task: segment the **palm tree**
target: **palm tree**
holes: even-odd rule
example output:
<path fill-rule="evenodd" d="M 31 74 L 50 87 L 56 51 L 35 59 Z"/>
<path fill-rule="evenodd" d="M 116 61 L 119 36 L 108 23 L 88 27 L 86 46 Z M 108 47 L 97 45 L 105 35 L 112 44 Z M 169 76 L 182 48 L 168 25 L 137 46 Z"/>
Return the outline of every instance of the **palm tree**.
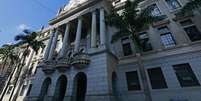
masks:
<path fill-rule="evenodd" d="M 198 10 L 201 14 L 201 8 L 200 10 L 201 6 L 201 0 L 189 0 L 189 2 L 185 4 L 185 6 L 180 10 L 182 11 L 178 13 L 178 15 L 183 16 L 187 15 L 192 14 L 194 10 Z"/>
<path fill-rule="evenodd" d="M 118 30 L 119 31 L 115 33 L 112 38 L 112 42 L 114 42 L 125 36 L 132 36 L 132 38 L 136 52 L 137 63 L 139 68 L 139 72 L 141 76 L 142 80 L 143 88 L 145 96 L 145 101 L 152 101 L 151 95 L 150 93 L 150 89 L 148 85 L 148 80 L 146 75 L 146 71 L 144 65 L 143 66 L 143 61 L 141 57 L 142 49 L 142 44 L 140 43 L 139 36 L 137 33 L 141 31 L 145 28 L 149 27 L 153 22 L 160 20 L 164 19 L 163 18 L 162 16 L 152 16 L 151 12 L 154 8 L 150 6 L 145 9 L 141 10 L 138 9 L 139 6 L 140 5 L 138 4 L 145 0 L 135 0 L 133 1 L 127 0 L 123 8 L 123 12 L 120 14 L 119 14 L 114 10 L 112 10 L 111 14 L 108 16 L 106 21 L 112 26 L 115 26 Z"/>
<path fill-rule="evenodd" d="M 8 59 L 9 60 L 11 64 L 17 59 L 17 56 L 14 50 L 15 46 L 13 45 L 6 44 L 1 47 L 3 48 L 0 48 L 0 53 L 2 57 L 3 63 L 3 65 L 1 69 L 1 74 L 3 74 L 4 70 L 4 69 L 8 63 Z"/>
<path fill-rule="evenodd" d="M 16 53 L 14 45 L 10 45 L 6 44 L 8 45 L 3 45 L 2 49 L 1 47 L 0 49 L 0 53 L 2 56 L 3 59 L 4 57 L 4 61 L 3 65 L 4 64 L 2 68 L 2 72 L 3 70 L 4 72 L 5 64 L 9 63 L 8 69 L 8 71 L 6 71 L 5 76 L 5 77 L 7 80 L 7 82 L 4 82 L 4 83 L 2 87 L 2 88 L 5 88 L 0 90 L 4 90 L 3 91 L 1 94 L 0 101 L 2 101 L 3 97 L 4 96 L 6 92 L 10 81 L 13 74 L 15 70 L 15 64 L 18 63 L 19 59 L 17 53 Z M 10 72 L 9 68 L 10 70 L 12 66 L 13 68 Z M 3 87 L 4 86 L 5 84 L 5 87 Z M 7 78 L 8 76 L 8 80 Z M 9 62 L 8 61 L 9 59 Z"/>
<path fill-rule="evenodd" d="M 19 87 L 17 88 L 18 90 L 16 90 L 17 92 L 14 96 L 12 101 L 16 101 L 17 96 L 19 92 L 18 92 L 19 90 L 19 89 L 23 83 L 23 79 L 25 79 L 24 77 L 20 77 L 22 73 L 22 70 L 25 65 L 26 58 L 28 55 L 30 51 L 29 48 L 33 49 L 35 53 L 36 52 L 37 53 L 40 48 L 43 47 L 44 47 L 44 45 L 42 41 L 38 41 L 37 38 L 38 33 L 30 31 L 31 30 L 24 30 L 23 32 L 25 33 L 21 34 L 20 34 L 15 37 L 15 41 L 19 42 L 15 45 L 18 46 L 23 46 L 25 47 L 24 50 L 22 58 L 22 62 L 21 65 L 18 66 L 18 69 L 16 75 L 16 79 L 17 79 L 15 83 L 14 84 L 14 88 L 15 89 L 17 85 L 17 80 L 19 83 Z M 9 100 L 10 101 L 12 98 L 12 96 L 14 92 L 15 91 L 13 90 L 11 94 L 11 96 Z"/>

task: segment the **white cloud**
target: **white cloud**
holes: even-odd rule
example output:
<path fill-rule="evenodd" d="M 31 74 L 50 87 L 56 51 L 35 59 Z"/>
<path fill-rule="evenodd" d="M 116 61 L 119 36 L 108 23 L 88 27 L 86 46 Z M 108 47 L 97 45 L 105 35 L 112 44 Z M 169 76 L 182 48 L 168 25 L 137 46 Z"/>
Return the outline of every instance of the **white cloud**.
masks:
<path fill-rule="evenodd" d="M 22 31 L 26 29 L 30 29 L 29 28 L 26 24 L 21 24 L 17 26 L 17 30 L 20 31 Z"/>

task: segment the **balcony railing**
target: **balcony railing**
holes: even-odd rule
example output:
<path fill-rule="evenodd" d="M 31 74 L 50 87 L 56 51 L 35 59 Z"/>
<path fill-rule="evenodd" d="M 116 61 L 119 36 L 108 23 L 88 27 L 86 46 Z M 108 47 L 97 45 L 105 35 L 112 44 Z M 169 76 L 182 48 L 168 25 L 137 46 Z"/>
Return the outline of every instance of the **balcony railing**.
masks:
<path fill-rule="evenodd" d="M 81 52 L 79 53 L 75 53 L 73 56 L 72 61 L 72 65 L 77 68 L 83 68 L 87 66 L 90 62 L 90 58 L 88 54 L 87 53 L 83 53 Z"/>
<path fill-rule="evenodd" d="M 66 53 L 65 56 L 63 56 L 57 55 L 60 53 L 54 54 L 54 58 L 50 61 L 46 61 L 44 60 L 40 61 L 39 65 L 37 66 L 40 67 L 41 67 L 43 72 L 46 74 L 50 74 L 54 72 L 56 69 L 61 72 L 63 72 L 70 68 L 72 65 L 77 68 L 81 68 L 85 67 L 90 63 L 90 59 L 88 54 L 87 53 L 87 42 L 86 40 L 82 40 L 80 44 L 80 48 L 79 52 L 75 53 L 74 50 L 74 45 L 75 44 L 71 43 L 69 48 Z"/>
<path fill-rule="evenodd" d="M 55 70 L 55 68 L 54 68 L 56 64 L 56 61 L 45 61 L 41 63 L 40 63 L 38 67 L 42 67 L 42 71 L 46 74 L 52 74 Z"/>

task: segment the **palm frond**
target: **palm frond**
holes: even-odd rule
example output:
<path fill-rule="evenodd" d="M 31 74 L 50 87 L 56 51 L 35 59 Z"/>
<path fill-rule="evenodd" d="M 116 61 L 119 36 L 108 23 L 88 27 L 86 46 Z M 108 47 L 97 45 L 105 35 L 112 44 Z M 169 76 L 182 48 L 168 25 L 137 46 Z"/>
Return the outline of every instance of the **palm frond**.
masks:
<path fill-rule="evenodd" d="M 130 31 L 126 30 L 119 30 L 119 31 L 115 33 L 112 37 L 111 43 L 113 43 L 119 40 L 120 38 L 131 35 L 132 33 Z"/>
<path fill-rule="evenodd" d="M 181 11 L 176 14 L 178 16 L 183 16 L 192 15 L 194 10 L 199 9 L 201 6 L 201 0 L 192 0 L 188 2 L 181 10 Z"/>
<path fill-rule="evenodd" d="M 113 10 L 112 11 L 112 12 L 107 18 L 108 23 L 112 26 L 114 26 L 120 30 L 112 36 L 112 42 L 114 42 L 118 40 L 124 36 L 128 36 L 128 35 L 132 36 L 132 39 L 135 45 L 136 50 L 140 50 L 140 41 L 138 36 L 137 33 L 143 30 L 144 30 L 145 27 L 147 27 L 153 23 L 160 20 L 164 19 L 164 17 L 160 16 L 152 16 L 152 14 L 151 13 L 154 8 L 152 6 L 145 8 L 147 9 L 140 10 L 138 9 L 139 5 L 139 3 L 143 2 L 145 0 L 138 0 L 130 1 L 132 0 L 127 0 L 125 5 L 121 14 L 118 14 L 117 11 Z"/>
<path fill-rule="evenodd" d="M 18 41 L 27 39 L 27 35 L 21 34 L 15 36 L 15 41 Z"/>
<path fill-rule="evenodd" d="M 33 41 L 32 41 L 31 45 L 30 45 L 33 50 L 37 53 L 40 48 L 43 47 L 44 47 L 44 43 L 41 41 L 35 40 Z"/>

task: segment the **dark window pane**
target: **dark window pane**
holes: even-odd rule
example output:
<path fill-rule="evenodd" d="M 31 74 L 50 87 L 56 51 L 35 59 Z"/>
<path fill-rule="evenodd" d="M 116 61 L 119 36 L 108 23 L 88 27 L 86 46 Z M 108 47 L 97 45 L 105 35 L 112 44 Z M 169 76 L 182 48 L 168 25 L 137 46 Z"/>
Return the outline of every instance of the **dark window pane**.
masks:
<path fill-rule="evenodd" d="M 125 56 L 132 55 L 132 52 L 130 43 L 126 43 L 128 44 L 123 44 L 123 51 Z"/>
<path fill-rule="evenodd" d="M 201 40 L 201 34 L 199 30 L 198 30 L 196 26 L 192 26 L 190 27 L 184 28 L 184 29 L 188 35 L 191 41 L 196 41 Z"/>
<path fill-rule="evenodd" d="M 131 45 L 129 37 L 125 37 L 127 38 L 123 38 L 121 41 L 123 50 L 124 56 L 132 55 L 132 52 Z"/>
<path fill-rule="evenodd" d="M 163 73 L 162 74 L 161 68 L 155 68 L 153 69 L 148 69 L 148 72 L 152 87 L 152 89 L 158 89 L 167 88 L 167 86 Z"/>
<path fill-rule="evenodd" d="M 193 23 L 191 19 L 186 20 L 182 21 L 179 23 L 183 26 L 186 26 L 194 24 Z"/>
<path fill-rule="evenodd" d="M 150 42 L 149 37 L 147 32 L 142 32 L 144 33 L 139 33 L 139 40 L 142 48 L 144 52 L 152 50 L 152 46 Z"/>
<path fill-rule="evenodd" d="M 184 87 L 199 86 L 200 85 L 196 77 L 191 68 L 189 64 L 187 63 L 188 64 L 183 64 L 175 65 L 173 66 L 177 77 L 179 81 L 181 86 Z"/>
<path fill-rule="evenodd" d="M 30 84 L 30 85 L 27 92 L 27 96 L 30 95 L 31 90 L 32 86 L 32 84 Z"/>
<path fill-rule="evenodd" d="M 127 86 L 129 91 L 134 90 L 141 90 L 139 79 L 137 72 L 138 71 L 134 71 L 132 72 L 126 72 Z"/>
<path fill-rule="evenodd" d="M 13 86 L 10 86 L 8 89 L 6 94 L 10 94 L 13 88 Z"/>
<path fill-rule="evenodd" d="M 23 96 L 24 93 L 26 88 L 26 85 L 23 85 L 20 93 L 20 96 Z"/>

